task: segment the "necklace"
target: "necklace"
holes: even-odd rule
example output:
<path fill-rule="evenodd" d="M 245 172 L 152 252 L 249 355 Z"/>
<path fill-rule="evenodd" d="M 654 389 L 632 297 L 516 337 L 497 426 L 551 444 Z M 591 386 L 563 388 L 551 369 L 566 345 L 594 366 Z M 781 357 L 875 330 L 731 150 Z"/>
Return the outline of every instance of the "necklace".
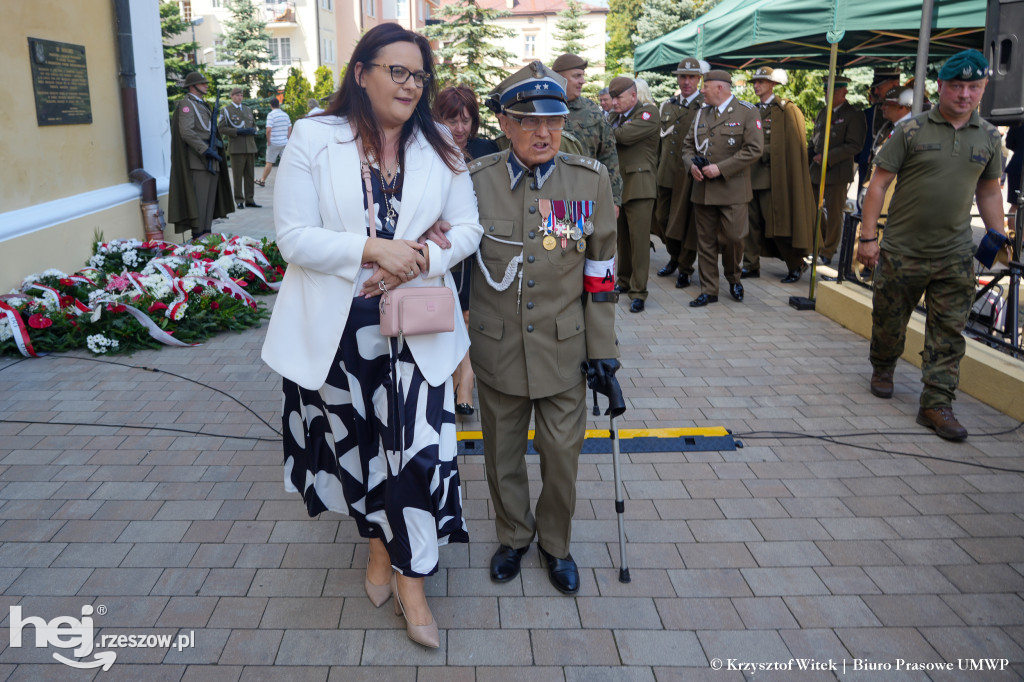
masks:
<path fill-rule="evenodd" d="M 388 187 L 392 182 L 385 180 L 384 174 L 378 166 L 375 166 L 380 176 L 381 184 L 381 192 L 384 198 L 386 209 L 386 213 L 384 221 L 385 226 L 391 225 L 390 231 L 393 232 L 396 227 L 397 219 L 398 215 L 393 206 L 391 200 L 391 196 L 396 190 L 395 186 Z M 396 167 L 394 181 L 394 185 L 397 185 L 397 176 L 401 169 Z"/>

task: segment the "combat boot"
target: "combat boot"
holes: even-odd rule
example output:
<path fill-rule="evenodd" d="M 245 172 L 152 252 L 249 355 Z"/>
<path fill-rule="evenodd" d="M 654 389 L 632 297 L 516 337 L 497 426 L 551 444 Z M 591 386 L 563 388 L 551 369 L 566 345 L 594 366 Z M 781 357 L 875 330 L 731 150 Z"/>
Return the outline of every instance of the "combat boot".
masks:
<path fill-rule="evenodd" d="M 944 439 L 958 442 L 966 440 L 969 432 L 956 420 L 951 407 L 927 408 L 921 407 L 915 421 L 920 425 L 925 426 L 935 431 L 937 435 Z"/>

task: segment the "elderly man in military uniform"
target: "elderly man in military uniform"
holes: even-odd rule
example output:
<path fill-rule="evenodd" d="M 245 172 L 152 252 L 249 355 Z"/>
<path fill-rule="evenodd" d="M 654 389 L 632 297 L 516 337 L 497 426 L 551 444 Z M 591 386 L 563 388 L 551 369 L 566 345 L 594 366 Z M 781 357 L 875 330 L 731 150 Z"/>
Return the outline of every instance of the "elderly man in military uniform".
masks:
<path fill-rule="evenodd" d="M 211 232 L 213 219 L 225 217 L 234 210 L 231 200 L 231 190 L 226 161 L 222 154 L 223 144 L 215 133 L 211 137 L 211 126 L 215 126 L 212 109 L 202 100 L 209 88 L 207 79 L 199 72 L 190 72 L 185 79 L 186 95 L 177 104 L 171 120 L 171 166 L 168 205 L 168 221 L 174 223 L 176 232 L 181 233 L 190 230 L 194 239 Z"/>
<path fill-rule="evenodd" d="M 657 175 L 658 193 L 655 208 L 653 231 L 664 240 L 669 257 L 668 263 L 657 271 L 658 277 L 667 277 L 679 270 L 676 280 L 676 288 L 683 288 L 689 285 L 697 256 L 697 245 L 694 213 L 690 200 L 691 175 L 685 171 L 682 161 L 682 143 L 691 126 L 695 113 L 703 105 L 703 96 L 698 92 L 703 71 L 699 61 L 690 56 L 680 61 L 673 73 L 677 78 L 679 93 L 662 103 L 659 111 L 661 126 L 661 143 Z"/>
<path fill-rule="evenodd" d="M 619 164 L 614 137 L 610 126 L 600 106 L 591 100 L 582 96 L 582 90 L 586 81 L 585 70 L 589 63 L 578 55 L 568 53 L 557 57 L 550 68 L 567 80 L 566 94 L 569 113 L 566 128 L 580 143 L 582 147 L 581 155 L 596 159 L 605 165 L 609 172 L 615 205 L 620 206 L 622 202 L 622 181 L 619 171 Z"/>
<path fill-rule="evenodd" d="M 864 113 L 846 101 L 849 79 L 836 76 L 831 106 L 832 112 L 828 164 L 825 176 L 824 206 L 826 214 L 822 222 L 822 241 L 820 245 L 820 255 L 822 264 L 829 265 L 840 241 L 842 231 L 843 211 L 850 185 L 853 180 L 854 158 L 863 146 L 867 130 Z M 828 111 L 827 107 L 821 110 L 815 120 L 812 136 L 813 157 L 809 169 L 815 203 L 821 195 L 820 188 L 822 169 L 821 165 L 825 141 L 825 128 Z"/>
<path fill-rule="evenodd" d="M 255 161 L 257 152 L 255 137 L 257 133 L 254 111 L 242 103 L 244 91 L 239 87 L 233 87 L 230 93 L 232 104 L 222 107 L 218 127 L 219 134 L 227 137 L 231 162 L 234 200 L 238 209 L 249 207 L 261 208 L 254 200 Z"/>
<path fill-rule="evenodd" d="M 469 314 L 470 354 L 478 385 L 486 473 L 500 546 L 489 563 L 491 579 L 503 583 L 518 576 L 521 560 L 535 536 L 553 586 L 570 595 L 579 590 L 579 572 L 570 552 L 571 529 L 576 497 L 575 482 L 586 422 L 586 387 L 580 366 L 585 364 L 601 386 L 617 385 L 614 375 L 619 365 L 614 326 L 615 216 L 607 168 L 593 159 L 559 152 L 559 138 L 568 114 L 563 78 L 536 61 L 505 80 L 498 88 L 498 121 L 510 141 L 510 149 L 472 161 L 469 168 L 480 205 L 484 234 L 475 263 Z M 531 412 L 535 422 L 534 445 L 540 457 L 541 490 L 532 514 L 525 457 Z"/>
<path fill-rule="evenodd" d="M 718 257 L 721 251 L 724 274 L 729 284 L 730 295 L 737 301 L 743 301 L 744 290 L 740 280 L 744 238 L 748 229 L 748 205 L 753 196 L 750 179 L 750 166 L 760 158 L 764 144 L 761 122 L 757 109 L 752 105 L 734 97 L 731 88 L 731 74 L 722 70 L 710 70 L 705 74 L 703 92 L 705 103 L 695 117 L 694 122 L 683 143 L 683 163 L 694 180 L 691 190 L 691 199 L 695 206 L 699 251 L 701 293 L 688 304 L 692 307 L 702 307 L 718 301 L 719 281 Z"/>
<path fill-rule="evenodd" d="M 645 308 L 650 261 L 650 232 L 657 189 L 656 176 L 660 126 L 658 111 L 652 104 L 639 104 L 636 83 L 629 77 L 622 76 L 612 79 L 609 88 L 616 114 L 612 123 L 623 180 L 622 208 L 617 221 L 619 266 L 617 290 L 621 293 L 627 293 L 631 300 L 630 312 L 641 313 Z"/>
<path fill-rule="evenodd" d="M 780 281 L 784 283 L 799 282 L 804 265 L 803 258 L 812 248 L 815 208 L 808 171 L 806 132 L 803 114 L 793 102 L 774 96 L 775 85 L 789 82 L 785 70 L 761 66 L 752 77 L 753 88 L 760 101 L 757 105 L 763 129 L 764 145 L 760 159 L 751 166 L 750 174 L 753 197 L 748 210 L 748 234 L 744 244 L 742 278 L 760 277 L 760 256 L 777 254 L 786 264 L 788 273 Z"/>
<path fill-rule="evenodd" d="M 969 435 L 953 414 L 952 405 L 959 379 L 959 363 L 967 347 L 962 333 L 974 300 L 975 284 L 971 214 L 973 199 L 988 230 L 1004 235 L 1000 188 L 1002 143 L 998 129 L 982 119 L 976 111 L 987 84 L 988 63 L 981 53 L 968 49 L 949 58 L 938 73 L 939 106 L 898 124 L 875 158 L 875 168 L 863 205 L 863 221 L 858 258 L 865 266 L 875 267 L 870 360 L 873 369 L 869 391 L 880 398 L 893 397 L 895 365 L 904 351 L 907 323 L 923 294 L 927 310 L 922 358 L 922 390 L 916 422 L 933 430 L 944 439 L 961 442 Z M 877 225 L 886 188 L 899 176 L 889 210 L 884 242 L 879 249 Z"/>

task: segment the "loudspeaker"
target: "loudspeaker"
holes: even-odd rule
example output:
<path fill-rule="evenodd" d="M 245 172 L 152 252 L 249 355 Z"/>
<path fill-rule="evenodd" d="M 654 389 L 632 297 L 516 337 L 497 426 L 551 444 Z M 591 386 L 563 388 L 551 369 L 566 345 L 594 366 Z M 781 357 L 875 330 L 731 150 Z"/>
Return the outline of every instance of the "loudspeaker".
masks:
<path fill-rule="evenodd" d="M 982 116 L 994 124 L 1007 125 L 1024 123 L 1024 61 L 1022 53 L 1024 46 L 1024 0 L 987 0 L 984 52 L 990 63 L 991 76 L 981 103 Z"/>

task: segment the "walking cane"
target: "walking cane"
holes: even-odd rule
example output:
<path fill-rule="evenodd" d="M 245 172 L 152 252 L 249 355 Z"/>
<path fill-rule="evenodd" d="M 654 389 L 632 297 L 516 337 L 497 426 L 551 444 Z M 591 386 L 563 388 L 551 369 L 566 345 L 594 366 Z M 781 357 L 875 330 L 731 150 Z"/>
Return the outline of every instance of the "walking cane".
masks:
<path fill-rule="evenodd" d="M 620 460 L 620 448 L 618 434 L 615 421 L 616 417 L 625 412 L 625 405 L 618 383 L 613 374 L 609 379 L 607 384 L 601 392 L 609 396 L 609 406 L 606 412 L 610 417 L 610 425 L 609 432 L 612 444 L 613 468 L 615 491 L 615 507 L 617 516 L 620 562 L 619 581 L 623 583 L 631 582 L 626 553 L 626 537 L 625 533 L 623 489 L 621 477 Z M 590 372 L 588 363 L 584 363 L 581 368 L 587 376 L 587 381 L 593 392 L 594 406 L 593 410 L 595 416 L 600 414 L 597 395 L 599 391 L 597 385 L 596 377 Z"/>

